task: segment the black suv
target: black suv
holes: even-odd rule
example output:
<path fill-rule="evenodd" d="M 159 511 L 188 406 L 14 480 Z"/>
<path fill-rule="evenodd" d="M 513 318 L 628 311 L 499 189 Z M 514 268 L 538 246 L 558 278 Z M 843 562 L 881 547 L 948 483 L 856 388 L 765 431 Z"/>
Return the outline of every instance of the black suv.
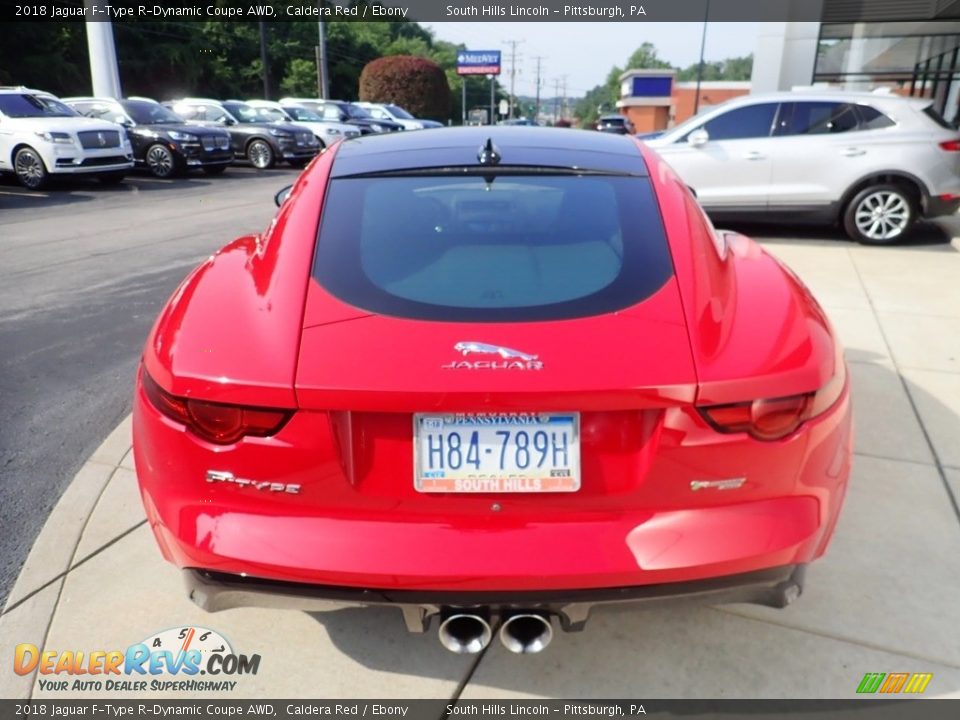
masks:
<path fill-rule="evenodd" d="M 225 131 L 214 128 L 202 128 L 187 124 L 185 120 L 153 100 L 138 98 L 119 100 L 84 97 L 64 98 L 65 103 L 82 115 L 114 122 L 124 126 L 130 139 L 136 164 L 147 169 L 158 178 L 170 178 L 192 168 L 201 168 L 205 173 L 213 175 L 222 173 L 233 160 L 229 136 Z"/>
<path fill-rule="evenodd" d="M 632 122 L 625 116 L 618 114 L 613 114 L 600 117 L 596 124 L 596 130 L 603 132 L 622 134 L 634 134 L 635 130 Z"/>
<path fill-rule="evenodd" d="M 313 133 L 305 128 L 285 122 L 273 121 L 268 111 L 251 106 L 244 102 L 231 100 L 221 102 L 207 99 L 186 98 L 181 100 L 163 103 L 192 123 L 222 126 L 230 133 L 235 158 L 248 161 L 257 169 L 267 169 L 282 161 L 296 167 L 303 167 L 320 151 L 320 145 Z"/>
<path fill-rule="evenodd" d="M 324 120 L 350 124 L 358 127 L 362 135 L 385 132 L 391 132 L 404 130 L 404 126 L 398 123 L 373 117 L 366 109 L 346 101 L 311 99 L 297 99 L 296 103 L 304 106 L 322 116 Z"/>

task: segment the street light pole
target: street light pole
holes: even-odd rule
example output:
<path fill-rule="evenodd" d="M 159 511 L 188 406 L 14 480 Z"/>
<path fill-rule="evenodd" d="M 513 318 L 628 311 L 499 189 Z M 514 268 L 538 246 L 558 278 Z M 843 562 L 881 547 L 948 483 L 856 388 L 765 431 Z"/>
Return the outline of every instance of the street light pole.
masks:
<path fill-rule="evenodd" d="M 490 83 L 490 120 L 489 124 L 494 126 L 495 122 L 495 75 L 489 75 Z"/>
<path fill-rule="evenodd" d="M 709 14 L 710 0 L 706 0 L 706 6 L 702 34 L 699 61 L 697 71 L 694 109 L 693 114 L 696 116 L 699 110 L 701 86 L 703 71 L 705 43 Z"/>
<path fill-rule="evenodd" d="M 320 98 L 325 99 L 329 98 L 329 82 L 327 60 L 325 23 L 322 21 L 318 21 L 318 28 L 319 42 L 317 50 L 318 94 Z M 318 0 L 318 12 L 322 14 L 322 0 Z"/>
<path fill-rule="evenodd" d="M 260 52 L 262 71 L 263 95 L 264 99 L 270 99 L 269 72 L 267 54 L 267 46 L 266 25 L 264 21 L 259 21 Z"/>

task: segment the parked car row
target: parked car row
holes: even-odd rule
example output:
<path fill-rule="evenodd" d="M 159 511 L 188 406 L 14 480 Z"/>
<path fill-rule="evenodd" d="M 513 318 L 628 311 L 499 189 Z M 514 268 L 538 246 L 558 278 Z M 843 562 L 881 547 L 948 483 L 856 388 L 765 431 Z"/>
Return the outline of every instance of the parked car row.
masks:
<path fill-rule="evenodd" d="M 442 126 L 432 121 L 418 120 L 398 106 L 303 98 L 285 98 L 278 102 L 254 99 L 247 101 L 187 97 L 160 103 L 144 96 L 121 99 L 86 97 L 57 98 L 46 92 L 19 87 L 1 87 L 0 92 L 0 172 L 12 172 L 25 188 L 41 190 L 53 175 L 86 174 L 107 182 L 120 182 L 132 168 L 142 168 L 159 178 L 171 178 L 194 168 L 216 176 L 234 162 L 245 161 L 262 170 L 282 163 L 301 168 L 329 144 L 367 134 Z"/>

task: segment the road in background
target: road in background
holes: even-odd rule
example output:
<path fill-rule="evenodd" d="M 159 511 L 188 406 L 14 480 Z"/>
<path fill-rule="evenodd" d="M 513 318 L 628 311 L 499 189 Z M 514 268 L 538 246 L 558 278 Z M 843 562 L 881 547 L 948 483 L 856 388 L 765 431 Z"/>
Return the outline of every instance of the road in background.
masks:
<path fill-rule="evenodd" d="M 294 180 L 297 171 L 230 168 L 224 176 L 165 181 L 133 175 L 118 187 L 100 186 L 96 181 L 76 183 L 42 193 L 28 193 L 8 180 L 0 180 L 0 608 L 46 518 L 70 480 L 101 441 L 129 411 L 133 377 L 145 337 L 161 307 L 185 275 L 205 257 L 238 235 L 263 231 L 274 214 L 273 193 Z"/>

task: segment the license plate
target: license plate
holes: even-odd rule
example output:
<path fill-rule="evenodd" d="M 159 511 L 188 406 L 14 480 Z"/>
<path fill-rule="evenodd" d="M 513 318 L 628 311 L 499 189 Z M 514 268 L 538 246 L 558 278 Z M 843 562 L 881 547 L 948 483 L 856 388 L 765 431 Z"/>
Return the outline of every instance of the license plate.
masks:
<path fill-rule="evenodd" d="M 580 486 L 579 413 L 432 414 L 414 414 L 414 450 L 415 490 L 425 493 L 521 493 L 576 492 Z"/>

